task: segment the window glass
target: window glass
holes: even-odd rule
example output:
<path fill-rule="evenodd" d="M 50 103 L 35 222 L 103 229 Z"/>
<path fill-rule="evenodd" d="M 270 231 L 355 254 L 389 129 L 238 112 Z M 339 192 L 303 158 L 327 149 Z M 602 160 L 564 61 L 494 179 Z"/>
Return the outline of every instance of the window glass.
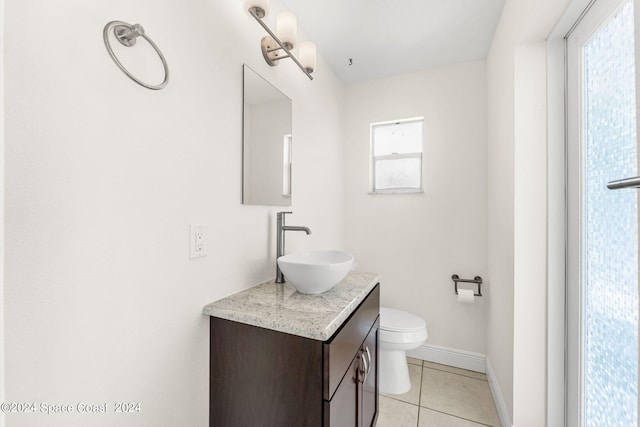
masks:
<path fill-rule="evenodd" d="M 373 128 L 374 148 L 374 156 L 389 155 L 395 153 L 399 154 L 406 153 L 415 153 L 422 152 L 422 121 L 410 121 L 406 122 L 401 122 L 386 124 L 375 125 Z"/>
<path fill-rule="evenodd" d="M 371 189 L 373 193 L 389 193 L 418 192 L 422 191 L 422 140 L 423 118 L 417 118 L 371 124 Z"/>
<path fill-rule="evenodd" d="M 606 181 L 637 175 L 634 30 L 633 2 L 629 1 L 583 46 L 584 159 L 583 174 L 583 223 L 584 337 L 583 341 L 584 373 L 584 426 L 636 426 L 638 418 L 638 226 L 637 193 L 627 190 L 609 191 L 605 185 Z"/>
<path fill-rule="evenodd" d="M 375 188 L 379 190 L 385 190 L 397 188 L 410 188 L 417 189 L 421 188 L 420 181 L 421 180 L 420 167 L 421 162 L 419 158 L 407 158 L 403 159 L 376 160 L 376 177 Z"/>

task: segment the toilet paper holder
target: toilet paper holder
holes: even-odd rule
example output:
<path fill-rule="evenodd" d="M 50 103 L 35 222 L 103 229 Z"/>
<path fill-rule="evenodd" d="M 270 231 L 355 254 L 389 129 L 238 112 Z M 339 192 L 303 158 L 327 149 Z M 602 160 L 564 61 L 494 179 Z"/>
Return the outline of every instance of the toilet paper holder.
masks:
<path fill-rule="evenodd" d="M 475 276 L 474 279 L 460 279 L 460 278 L 457 274 L 453 274 L 455 275 L 452 275 L 452 280 L 454 281 L 455 293 L 457 296 L 458 292 L 458 284 L 459 282 L 468 283 L 472 283 L 477 284 L 477 292 L 478 293 L 474 292 L 474 296 L 482 296 L 481 290 L 481 286 L 483 282 L 482 278 L 479 276 Z"/>

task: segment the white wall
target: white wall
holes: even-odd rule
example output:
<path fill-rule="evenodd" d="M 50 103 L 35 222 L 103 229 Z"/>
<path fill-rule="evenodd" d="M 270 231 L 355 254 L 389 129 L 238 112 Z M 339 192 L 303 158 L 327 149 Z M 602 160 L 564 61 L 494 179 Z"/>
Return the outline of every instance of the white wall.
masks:
<path fill-rule="evenodd" d="M 486 83 L 485 61 L 475 61 L 347 86 L 345 132 L 345 248 L 354 253 L 361 269 L 379 272 L 382 277 L 381 304 L 413 312 L 426 320 L 429 332 L 428 343 L 472 352 L 485 353 L 485 312 L 493 297 L 492 282 L 487 276 L 487 224 L 486 179 L 487 174 Z M 369 195 L 369 123 L 424 116 L 424 194 Z M 451 274 L 458 274 L 462 277 L 482 276 L 489 284 L 482 289 L 485 296 L 472 305 L 457 304 Z"/>
<path fill-rule="evenodd" d="M 492 303 L 487 310 L 487 354 L 492 366 L 510 417 L 512 420 L 513 394 L 513 279 L 514 248 L 513 243 L 514 205 L 513 136 L 514 131 L 513 74 L 513 53 L 508 47 L 504 47 L 505 10 L 503 14 L 487 60 L 488 110 L 488 270 L 492 280 Z M 510 7 L 511 3 L 507 1 L 505 8 Z"/>
<path fill-rule="evenodd" d="M 5 142 L 4 138 L 5 132 L 4 119 L 5 113 L 4 102 L 4 32 L 0 30 L 0 102 L 0 130 L 0 163 L 0 243 L 0 276 L 0 307 L 3 307 L 4 295 L 4 263 L 5 255 L 4 232 L 4 207 L 5 195 L 4 191 L 5 161 L 4 157 L 5 149 Z M 0 402 L 5 402 L 5 370 L 4 315 L 0 315 Z M 4 0 L 0 0 L 0 22 L 4 23 Z M 4 415 L 0 410 L 0 426 L 5 426 Z"/>
<path fill-rule="evenodd" d="M 90 403 L 141 402 L 140 414 L 8 415 L 7 426 L 129 425 L 192 426 L 208 424 L 208 318 L 201 314 L 202 305 L 274 276 L 274 208 L 241 205 L 242 63 L 247 63 L 293 99 L 294 151 L 292 223 L 311 227 L 313 235 L 293 234 L 288 237 L 288 249 L 342 247 L 342 86 L 321 58 L 312 82 L 289 62 L 272 69 L 264 63 L 258 45 L 264 31 L 243 10 L 242 2 L 117 0 L 107 2 L 7 0 L 3 29 L 5 41 L 4 84 L 6 155 L 6 263 L 2 312 L 5 324 L 6 400 L 63 404 Z M 172 77 L 167 88 L 154 93 L 131 82 L 111 61 L 102 42 L 103 25 L 114 19 L 141 23 L 166 56 Z M 189 223 L 209 224 L 208 257 L 190 261 L 188 255 Z M 133 53 L 126 58 L 144 74 L 146 62 Z M 273 17 L 280 3 L 272 1 Z M 148 73 L 156 72 L 158 64 L 151 64 Z"/>
<path fill-rule="evenodd" d="M 542 425 L 546 419 L 546 381 L 537 381 L 540 375 L 546 376 L 547 363 L 546 356 L 546 296 L 547 195 L 546 166 L 547 159 L 546 142 L 547 129 L 546 116 L 546 51 L 544 42 L 520 44 L 515 51 L 515 69 L 516 79 L 514 91 L 515 119 L 514 178 L 514 280 L 517 285 L 514 289 L 514 343 L 514 396 L 529 397 L 525 399 L 514 399 L 514 414 L 518 416 L 519 425 Z"/>
<path fill-rule="evenodd" d="M 547 187 L 547 148 L 549 107 L 547 97 L 546 39 L 569 2 L 565 0 L 525 1 L 507 0 L 487 60 L 489 112 L 488 188 L 489 200 L 489 271 L 495 295 L 487 314 L 487 356 L 494 369 L 497 382 L 504 398 L 509 420 L 519 427 L 547 425 L 547 316 L 548 310 L 547 291 L 548 239 L 547 204 L 549 191 Z"/>

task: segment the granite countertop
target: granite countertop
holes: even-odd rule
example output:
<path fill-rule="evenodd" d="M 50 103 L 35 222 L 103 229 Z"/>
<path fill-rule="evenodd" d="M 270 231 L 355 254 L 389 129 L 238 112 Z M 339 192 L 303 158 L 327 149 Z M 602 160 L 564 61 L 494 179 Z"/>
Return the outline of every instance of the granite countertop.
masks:
<path fill-rule="evenodd" d="M 203 309 L 203 314 L 304 337 L 324 341 L 328 340 L 365 298 L 380 280 L 380 275 L 373 273 L 351 271 L 340 283 L 330 290 L 318 295 L 307 295 L 297 292 L 290 283 L 277 284 L 273 280 L 258 285 L 207 305 Z"/>

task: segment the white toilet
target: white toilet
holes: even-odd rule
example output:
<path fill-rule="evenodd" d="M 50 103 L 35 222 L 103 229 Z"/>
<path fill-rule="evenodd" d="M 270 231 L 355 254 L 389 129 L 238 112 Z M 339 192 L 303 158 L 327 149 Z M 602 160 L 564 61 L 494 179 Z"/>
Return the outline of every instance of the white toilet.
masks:
<path fill-rule="evenodd" d="M 381 306 L 380 311 L 379 342 L 380 346 L 380 358 L 379 365 L 380 369 L 379 384 L 380 393 L 402 394 L 408 392 L 411 387 L 405 351 L 419 347 L 428 337 L 426 323 L 422 318 L 407 312 Z"/>

